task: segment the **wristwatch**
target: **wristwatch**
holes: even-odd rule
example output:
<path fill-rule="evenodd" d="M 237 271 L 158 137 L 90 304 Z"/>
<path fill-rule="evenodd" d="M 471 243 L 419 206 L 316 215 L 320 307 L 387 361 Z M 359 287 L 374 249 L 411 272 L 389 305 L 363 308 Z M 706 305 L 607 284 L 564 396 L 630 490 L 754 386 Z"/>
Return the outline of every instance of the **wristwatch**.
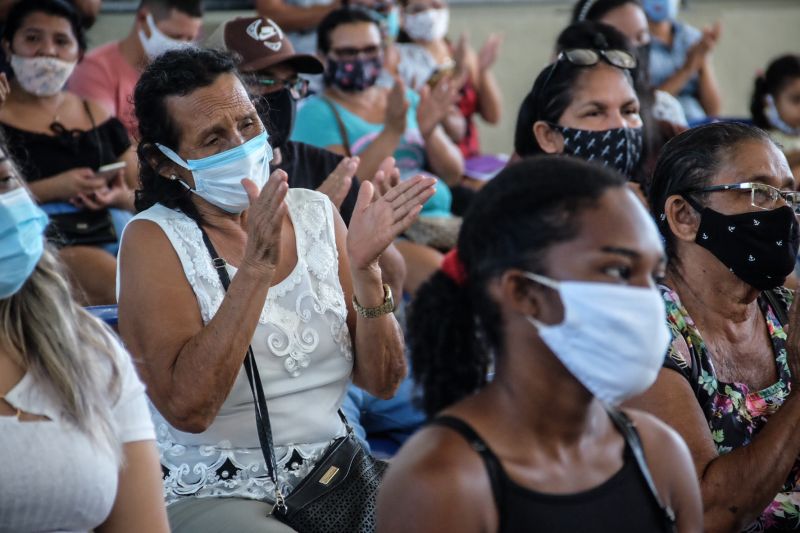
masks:
<path fill-rule="evenodd" d="M 366 308 L 360 305 L 354 294 L 352 299 L 353 307 L 360 316 L 364 318 L 376 318 L 393 312 L 395 308 L 395 305 L 390 285 L 383 283 L 384 297 L 384 302 L 379 306 L 370 308 Z"/>

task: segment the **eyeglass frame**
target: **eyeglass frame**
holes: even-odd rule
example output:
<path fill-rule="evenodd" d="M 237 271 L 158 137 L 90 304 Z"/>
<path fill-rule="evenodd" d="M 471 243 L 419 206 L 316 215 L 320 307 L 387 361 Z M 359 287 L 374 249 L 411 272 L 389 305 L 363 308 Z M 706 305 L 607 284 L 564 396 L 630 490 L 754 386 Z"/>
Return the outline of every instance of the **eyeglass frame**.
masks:
<path fill-rule="evenodd" d="M 288 89 L 295 100 L 299 100 L 307 95 L 309 90 L 310 82 L 309 80 L 300 76 L 288 79 L 283 79 L 267 76 L 260 77 L 256 73 L 253 77 L 253 83 L 257 85 L 270 88 L 278 86 L 279 89 Z M 299 89 L 300 85 L 303 89 Z"/>
<path fill-rule="evenodd" d="M 763 210 L 771 210 L 775 207 L 764 207 L 760 206 L 755 203 L 755 195 L 757 190 L 768 191 L 773 195 L 777 195 L 774 201 L 779 198 L 797 214 L 800 214 L 800 192 L 796 191 L 783 191 L 773 186 L 764 183 L 756 182 L 742 182 L 742 183 L 718 185 L 689 190 L 678 193 L 692 203 L 692 199 L 687 197 L 687 195 L 734 190 L 750 190 L 751 194 L 751 206 Z M 789 196 L 798 199 L 787 200 Z"/>
<path fill-rule="evenodd" d="M 616 49 L 575 48 L 569 48 L 561 51 L 551 66 L 549 71 L 538 91 L 539 95 L 537 99 L 537 111 L 541 108 L 538 101 L 551 80 L 559 64 L 565 61 L 576 66 L 581 66 L 588 67 L 596 65 L 602 60 L 614 67 L 627 71 L 631 71 L 638 67 L 638 61 L 632 54 L 624 50 Z M 591 51 L 597 55 L 597 60 L 592 63 L 580 64 L 571 60 L 568 54 L 576 50 L 583 51 Z M 634 64 L 631 66 L 624 66 L 613 63 L 608 57 L 607 52 L 618 52 L 628 56 Z"/>

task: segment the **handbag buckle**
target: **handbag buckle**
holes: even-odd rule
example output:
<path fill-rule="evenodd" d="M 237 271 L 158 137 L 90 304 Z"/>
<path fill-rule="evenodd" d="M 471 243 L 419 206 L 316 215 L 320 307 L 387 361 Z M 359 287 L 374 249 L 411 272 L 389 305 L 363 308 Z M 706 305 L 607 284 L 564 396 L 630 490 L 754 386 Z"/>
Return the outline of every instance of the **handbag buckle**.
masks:
<path fill-rule="evenodd" d="M 284 497 L 278 488 L 276 488 L 275 495 L 275 502 L 267 516 L 273 515 L 276 509 L 280 512 L 285 513 L 288 509 L 285 503 Z"/>
<path fill-rule="evenodd" d="M 226 264 L 227 264 L 225 260 L 219 257 L 215 258 L 213 258 L 212 261 L 214 268 L 218 270 L 226 268 Z"/>

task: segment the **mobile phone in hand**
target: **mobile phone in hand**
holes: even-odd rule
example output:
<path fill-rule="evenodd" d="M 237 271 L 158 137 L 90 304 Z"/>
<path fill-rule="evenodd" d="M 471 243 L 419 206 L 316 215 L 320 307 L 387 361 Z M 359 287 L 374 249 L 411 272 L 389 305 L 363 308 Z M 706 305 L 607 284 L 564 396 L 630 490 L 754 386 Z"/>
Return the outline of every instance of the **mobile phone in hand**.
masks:
<path fill-rule="evenodd" d="M 95 173 L 98 176 L 103 177 L 109 182 L 113 180 L 116 176 L 118 172 L 126 167 L 126 161 L 120 161 L 113 163 L 109 164 L 99 167 Z"/>

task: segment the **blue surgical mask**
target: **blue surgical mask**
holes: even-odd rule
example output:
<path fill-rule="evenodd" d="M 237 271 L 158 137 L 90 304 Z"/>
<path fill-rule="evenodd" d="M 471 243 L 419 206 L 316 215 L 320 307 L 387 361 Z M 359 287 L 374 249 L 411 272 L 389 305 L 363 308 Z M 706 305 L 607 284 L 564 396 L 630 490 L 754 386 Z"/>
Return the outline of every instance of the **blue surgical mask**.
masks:
<path fill-rule="evenodd" d="M 20 187 L 0 195 L 0 299 L 5 299 L 17 293 L 30 276 L 43 254 L 44 240 L 44 231 L 48 223 L 48 217 L 36 204 L 25 188 Z"/>
<path fill-rule="evenodd" d="M 213 205 L 231 213 L 238 214 L 249 207 L 249 199 L 247 193 L 241 183 L 242 179 L 247 178 L 254 182 L 260 191 L 267 182 L 269 171 L 269 164 L 274 156 L 265 131 L 239 146 L 205 158 L 185 161 L 172 149 L 157 143 L 156 145 L 162 153 L 179 166 L 191 171 L 195 185 L 194 190 L 181 181 L 185 187 Z"/>
<path fill-rule="evenodd" d="M 658 23 L 666 20 L 675 21 L 677 18 L 679 6 L 679 0 L 643 0 L 643 7 L 648 19 L 653 22 Z"/>
<path fill-rule="evenodd" d="M 397 40 L 400 30 L 400 19 L 399 10 L 396 6 L 391 9 L 387 15 L 379 15 L 382 21 L 385 26 L 387 35 L 393 43 Z"/>

